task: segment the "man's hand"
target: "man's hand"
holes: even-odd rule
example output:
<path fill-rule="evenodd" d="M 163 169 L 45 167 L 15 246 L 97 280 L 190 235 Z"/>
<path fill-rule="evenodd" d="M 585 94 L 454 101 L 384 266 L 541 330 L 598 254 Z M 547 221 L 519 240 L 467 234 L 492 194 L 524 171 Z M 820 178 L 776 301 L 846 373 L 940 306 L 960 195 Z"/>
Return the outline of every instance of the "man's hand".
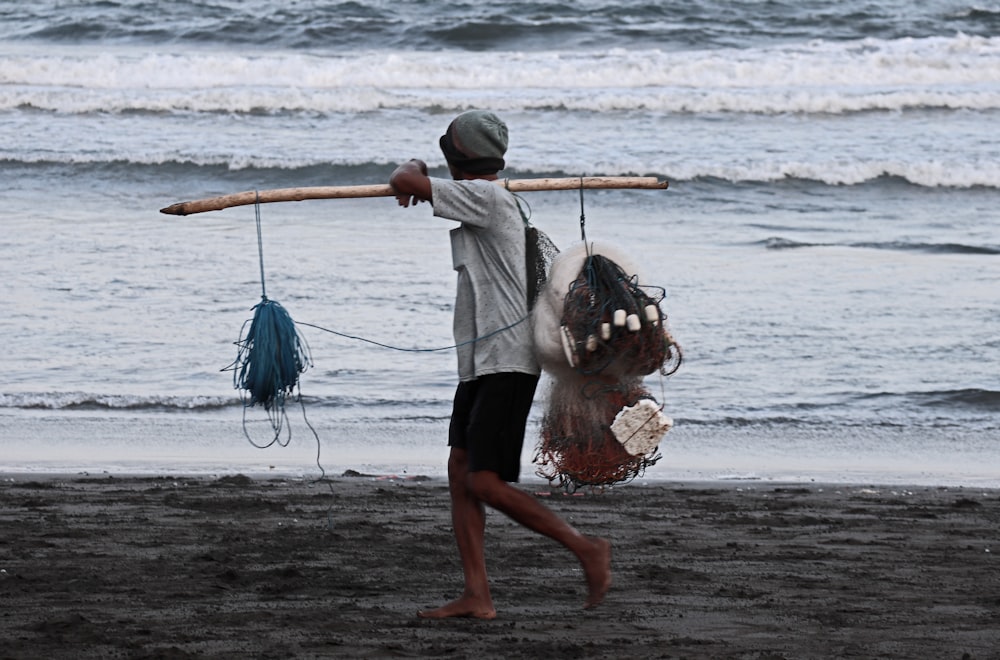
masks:
<path fill-rule="evenodd" d="M 422 160 L 414 159 L 398 166 L 390 176 L 389 183 L 396 194 L 396 198 L 399 205 L 405 207 L 424 201 L 432 201 L 431 185 L 426 164 Z"/>

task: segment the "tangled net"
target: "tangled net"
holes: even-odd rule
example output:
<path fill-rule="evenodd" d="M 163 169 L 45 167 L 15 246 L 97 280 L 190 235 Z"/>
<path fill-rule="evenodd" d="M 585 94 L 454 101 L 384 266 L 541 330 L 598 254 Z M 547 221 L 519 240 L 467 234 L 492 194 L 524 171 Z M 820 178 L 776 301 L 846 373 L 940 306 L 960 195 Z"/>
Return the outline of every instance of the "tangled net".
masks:
<path fill-rule="evenodd" d="M 246 415 L 249 407 L 263 406 L 274 436 L 264 447 L 275 443 L 284 444 L 280 439 L 287 418 L 285 404 L 288 397 L 293 396 L 299 382 L 299 377 L 311 364 L 308 345 L 297 329 L 290 315 L 280 303 L 265 297 L 253 309 L 254 317 L 245 323 L 237 344 L 238 350 L 236 361 L 227 368 L 234 371 L 234 387 L 239 390 L 244 407 L 244 434 L 251 443 L 260 447 L 248 432 Z"/>
<path fill-rule="evenodd" d="M 672 423 L 642 383 L 643 377 L 658 371 L 665 376 L 675 373 L 683 357 L 666 327 L 666 316 L 660 307 L 665 295 L 663 288 L 640 285 L 636 274 L 629 275 L 619 264 L 625 259 L 608 256 L 609 248 L 590 245 L 569 250 L 557 259 L 535 317 L 536 342 L 543 365 L 553 378 L 536 456 L 537 474 L 562 487 L 573 490 L 581 486 L 605 486 L 631 481 L 661 458 L 657 445 Z M 558 291 L 567 291 L 560 301 Z"/>
<path fill-rule="evenodd" d="M 622 268 L 606 256 L 595 254 L 588 256 L 578 277 L 572 282 L 565 298 L 561 323 L 561 340 L 568 363 L 584 375 L 602 374 L 626 379 L 651 374 L 659 368 L 665 376 L 674 373 L 680 365 L 680 351 L 675 349 L 673 339 L 662 327 L 666 316 L 659 307 L 665 296 L 663 288 L 639 287 L 637 275 L 628 276 Z"/>

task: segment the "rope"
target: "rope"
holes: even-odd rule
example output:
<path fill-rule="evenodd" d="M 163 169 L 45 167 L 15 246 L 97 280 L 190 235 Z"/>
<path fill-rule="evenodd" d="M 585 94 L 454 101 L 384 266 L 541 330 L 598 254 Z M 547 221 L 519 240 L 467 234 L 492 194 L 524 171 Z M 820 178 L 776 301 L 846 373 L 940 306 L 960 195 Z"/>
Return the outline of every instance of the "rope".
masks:
<path fill-rule="evenodd" d="M 464 342 L 444 347 L 430 348 L 410 348 L 394 346 L 359 336 L 351 335 L 333 330 L 325 327 L 305 322 L 298 322 L 299 325 L 307 326 L 325 332 L 347 339 L 359 341 L 367 343 L 384 348 L 404 352 L 433 352 L 449 350 L 481 341 L 515 327 L 530 318 L 530 313 L 511 324 Z"/>
<path fill-rule="evenodd" d="M 527 320 L 531 315 L 530 313 L 513 323 L 467 341 L 447 346 L 432 348 L 411 348 L 394 346 L 363 337 L 344 333 L 318 325 L 305 322 L 298 322 L 299 325 L 307 326 L 342 338 L 371 344 L 379 347 L 402 352 L 436 352 L 455 349 L 484 340 L 515 327 Z M 520 215 L 526 227 L 530 225 L 531 209 L 529 204 L 521 196 L 511 192 L 515 200 Z M 505 188 L 510 192 L 509 185 L 510 181 L 508 178 L 505 182 Z M 527 213 L 522 206 L 522 201 L 527 209 Z M 581 187 L 583 180 L 581 176 Z"/>
<path fill-rule="evenodd" d="M 264 263 L 263 255 L 262 232 L 259 191 L 255 190 L 255 213 L 258 249 L 259 259 L 260 275 L 262 294 L 262 300 L 267 300 L 265 284 Z"/>
<path fill-rule="evenodd" d="M 275 445 L 284 447 L 290 445 L 292 434 L 285 406 L 286 397 L 292 396 L 300 405 L 305 423 L 312 433 L 316 443 L 315 463 L 321 475 L 310 483 L 325 482 L 334 496 L 333 487 L 321 462 L 321 443 L 318 433 L 307 417 L 298 377 L 311 363 L 308 345 L 298 331 L 292 318 L 279 303 L 267 298 L 259 191 L 255 191 L 255 216 L 261 288 L 261 302 L 254 306 L 254 318 L 245 322 L 236 344 L 238 348 L 236 361 L 225 370 L 234 370 L 234 386 L 241 391 L 243 405 L 242 426 L 245 437 L 255 447 L 262 449 Z M 247 409 L 257 405 L 262 406 L 272 431 L 270 442 L 259 442 L 254 440 L 248 427 Z M 327 522 L 329 529 L 333 527 L 332 500 L 327 512 Z"/>

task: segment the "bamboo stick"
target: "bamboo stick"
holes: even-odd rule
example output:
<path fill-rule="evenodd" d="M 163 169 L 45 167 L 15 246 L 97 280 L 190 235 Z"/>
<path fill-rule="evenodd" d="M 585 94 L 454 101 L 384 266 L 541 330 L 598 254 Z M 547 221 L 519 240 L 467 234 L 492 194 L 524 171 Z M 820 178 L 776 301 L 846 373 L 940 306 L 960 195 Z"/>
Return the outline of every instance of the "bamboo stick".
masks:
<path fill-rule="evenodd" d="M 393 196 L 394 192 L 388 184 L 311 187 L 289 188 L 242 192 L 217 197 L 176 203 L 161 209 L 161 213 L 182 216 L 250 204 L 321 199 L 379 197 Z M 566 177 L 568 178 L 500 179 L 496 183 L 506 186 L 513 192 L 584 189 L 666 189 L 669 182 L 660 180 L 656 177 Z"/>

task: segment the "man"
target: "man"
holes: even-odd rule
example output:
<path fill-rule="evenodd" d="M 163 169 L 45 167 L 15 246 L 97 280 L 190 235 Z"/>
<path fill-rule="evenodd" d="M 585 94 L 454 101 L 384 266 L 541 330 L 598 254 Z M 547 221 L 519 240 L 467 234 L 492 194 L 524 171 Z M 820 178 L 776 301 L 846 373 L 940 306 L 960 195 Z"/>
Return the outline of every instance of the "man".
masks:
<path fill-rule="evenodd" d="M 491 619 L 497 616 L 490 593 L 484 556 L 485 504 L 502 512 L 515 521 L 564 545 L 576 555 L 584 569 L 588 590 L 585 608 L 600 604 L 611 582 L 609 541 L 583 535 L 532 496 L 510 484 L 518 479 L 525 426 L 540 373 L 534 354 L 528 308 L 524 225 L 514 196 L 497 183 L 497 172 L 503 168 L 508 141 L 507 126 L 492 112 L 473 110 L 457 116 L 439 141 L 453 180 L 429 178 L 425 163 L 414 159 L 396 168 L 389 180 L 402 207 L 424 201 L 431 202 L 435 215 L 461 223 L 451 233 L 453 262 L 458 278 L 454 325 L 460 383 L 456 391 L 450 427 L 448 473 L 453 525 L 464 574 L 464 590 L 459 598 L 435 609 L 418 612 L 424 618 L 467 617 Z"/>

